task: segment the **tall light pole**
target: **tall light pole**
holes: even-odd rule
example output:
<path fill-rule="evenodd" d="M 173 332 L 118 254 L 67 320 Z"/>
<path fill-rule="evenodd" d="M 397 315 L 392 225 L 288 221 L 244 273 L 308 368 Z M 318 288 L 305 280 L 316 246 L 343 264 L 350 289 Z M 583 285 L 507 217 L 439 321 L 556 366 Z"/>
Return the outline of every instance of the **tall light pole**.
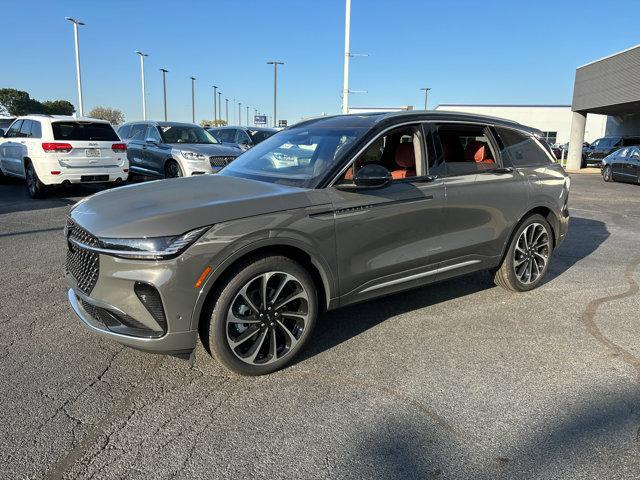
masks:
<path fill-rule="evenodd" d="M 213 116 L 214 121 L 214 125 L 216 125 L 217 121 L 217 86 L 214 85 L 213 87 L 214 91 L 213 100 L 213 108 L 214 118 Z"/>
<path fill-rule="evenodd" d="M 254 108 L 254 116 L 253 123 L 254 127 L 256 125 L 255 120 L 255 116 L 259 115 L 258 114 L 258 110 Z"/>
<path fill-rule="evenodd" d="M 218 111 L 219 119 L 222 120 L 222 115 L 221 100 L 221 96 L 222 92 L 220 91 L 218 91 Z"/>
<path fill-rule="evenodd" d="M 277 65 L 284 65 L 284 62 L 276 61 L 269 61 L 266 63 L 274 66 L 274 87 L 273 110 L 273 125 L 275 128 L 277 121 Z M 346 0 L 349 1 L 351 0 Z"/>
<path fill-rule="evenodd" d="M 249 106 L 247 106 L 246 109 L 246 126 L 250 126 L 249 115 Z"/>
<path fill-rule="evenodd" d="M 226 123 L 228 126 L 229 122 L 229 117 L 228 113 L 229 99 L 227 98 L 225 98 L 225 109 Z"/>
<path fill-rule="evenodd" d="M 147 120 L 146 111 L 146 104 L 145 85 L 144 62 L 144 58 L 149 55 L 139 51 L 134 52 L 139 55 L 140 59 L 141 71 L 141 77 L 142 99 L 142 106 L 143 120 Z"/>
<path fill-rule="evenodd" d="M 83 109 L 82 84 L 81 79 L 79 52 L 78 25 L 85 25 L 84 23 L 71 17 L 66 17 L 66 19 L 74 24 L 74 36 L 75 50 L 76 62 L 77 84 L 78 94 L 79 110 L 79 114 L 81 118 L 84 112 Z"/>
<path fill-rule="evenodd" d="M 343 80 L 343 88 L 342 111 L 343 114 L 348 114 L 349 87 L 349 66 L 351 54 L 350 51 L 350 22 L 351 0 L 346 0 L 345 29 L 345 48 L 344 57 Z"/>
<path fill-rule="evenodd" d="M 164 120 L 167 121 L 167 107 L 166 86 L 166 74 L 169 70 L 162 68 L 159 70 L 162 72 L 163 86 L 163 92 L 164 112 Z"/>
<path fill-rule="evenodd" d="M 191 78 L 190 76 L 191 81 L 192 99 L 192 123 L 195 123 L 195 82 L 196 78 L 192 76 Z"/>
<path fill-rule="evenodd" d="M 238 125 L 241 126 L 242 124 L 241 116 L 242 112 L 242 103 L 240 102 L 238 102 L 238 114 L 239 112 L 238 120 Z"/>
<path fill-rule="evenodd" d="M 427 110 L 427 108 L 428 92 L 432 89 L 428 87 L 423 87 L 419 89 L 425 92 L 425 99 L 424 106 L 424 110 Z"/>
<path fill-rule="evenodd" d="M 232 112 L 234 119 L 234 125 L 236 122 L 236 99 L 235 97 L 232 99 L 233 103 L 232 108 Z"/>

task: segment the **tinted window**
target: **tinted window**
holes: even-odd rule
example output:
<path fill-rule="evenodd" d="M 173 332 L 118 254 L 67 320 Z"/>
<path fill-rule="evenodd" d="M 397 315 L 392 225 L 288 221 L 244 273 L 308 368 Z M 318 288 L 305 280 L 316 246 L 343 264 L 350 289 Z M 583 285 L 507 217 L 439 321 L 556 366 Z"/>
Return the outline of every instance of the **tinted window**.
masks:
<path fill-rule="evenodd" d="M 631 138 L 627 138 L 623 139 L 622 145 L 624 146 L 628 146 L 639 145 L 640 143 L 640 138 L 637 138 L 633 137 Z"/>
<path fill-rule="evenodd" d="M 201 127 L 188 125 L 163 125 L 159 127 L 160 133 L 164 143 L 175 144 L 183 143 L 188 144 L 214 144 L 219 142 L 212 135 Z"/>
<path fill-rule="evenodd" d="M 248 135 L 242 130 L 237 130 L 237 132 L 236 143 L 241 144 L 249 144 L 252 142 L 251 141 Z"/>
<path fill-rule="evenodd" d="M 118 133 L 121 139 L 128 139 L 130 136 L 131 129 L 131 125 L 126 125 L 119 128 Z"/>
<path fill-rule="evenodd" d="M 30 137 L 31 135 L 32 120 L 24 120 L 20 129 L 20 137 Z"/>
<path fill-rule="evenodd" d="M 502 143 L 502 148 L 501 152 L 504 163 L 516 167 L 548 165 L 551 161 L 549 156 L 540 146 L 533 137 L 518 131 L 500 127 L 496 127 L 500 139 Z"/>
<path fill-rule="evenodd" d="M 55 140 L 78 141 L 119 141 L 119 138 L 111 125 L 107 123 L 79 122 L 56 122 L 52 123 L 53 136 Z"/>
<path fill-rule="evenodd" d="M 135 124 L 131 126 L 130 139 L 135 140 L 140 140 L 140 141 L 144 140 L 145 135 L 146 133 L 147 125 L 145 124 Z"/>
<path fill-rule="evenodd" d="M 155 140 L 159 143 L 163 142 L 158 131 L 156 127 L 154 126 L 149 126 L 147 130 L 146 136 L 145 139 L 150 138 Z"/>
<path fill-rule="evenodd" d="M 236 131 L 235 129 L 222 129 L 224 130 L 219 130 L 216 136 L 216 137 L 220 142 L 225 143 L 235 143 Z"/>
<path fill-rule="evenodd" d="M 20 136 L 20 129 L 23 122 L 22 120 L 17 120 L 19 121 L 14 122 L 8 131 L 6 135 L 7 138 L 15 138 Z"/>
<path fill-rule="evenodd" d="M 436 125 L 435 130 L 437 139 L 435 143 L 436 149 L 436 158 L 430 162 L 429 174 L 451 176 L 477 173 L 495 168 L 496 164 L 495 156 L 491 148 L 491 143 L 486 133 L 486 128 L 482 126 L 448 125 Z"/>
<path fill-rule="evenodd" d="M 42 138 L 42 134 L 41 123 L 37 121 L 32 121 L 31 136 L 31 137 L 36 138 Z"/>
<path fill-rule="evenodd" d="M 259 143 L 265 140 L 271 136 L 276 132 L 268 130 L 249 130 L 249 135 L 255 144 Z"/>

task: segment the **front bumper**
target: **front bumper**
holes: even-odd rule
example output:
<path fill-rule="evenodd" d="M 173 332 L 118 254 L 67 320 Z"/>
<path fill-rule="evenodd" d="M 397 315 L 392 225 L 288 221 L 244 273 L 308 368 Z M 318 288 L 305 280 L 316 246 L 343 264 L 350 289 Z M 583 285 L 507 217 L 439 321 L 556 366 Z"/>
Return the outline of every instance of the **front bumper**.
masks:
<path fill-rule="evenodd" d="M 163 336 L 159 338 L 143 338 L 117 333 L 110 330 L 105 325 L 94 318 L 84 309 L 81 302 L 81 298 L 91 303 L 91 299 L 78 291 L 71 288 L 68 291 L 68 297 L 71 307 L 76 315 L 82 322 L 84 326 L 93 332 L 105 338 L 108 338 L 130 347 L 150 352 L 170 354 L 176 354 L 189 352 L 193 350 L 196 344 L 198 331 L 168 332 Z"/>

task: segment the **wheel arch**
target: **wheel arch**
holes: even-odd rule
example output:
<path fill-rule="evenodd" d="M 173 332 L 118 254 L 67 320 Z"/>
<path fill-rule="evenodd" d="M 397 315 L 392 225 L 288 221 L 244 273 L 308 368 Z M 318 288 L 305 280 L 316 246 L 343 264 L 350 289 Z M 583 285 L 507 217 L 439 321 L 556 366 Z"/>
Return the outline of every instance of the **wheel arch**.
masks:
<path fill-rule="evenodd" d="M 559 242 L 558 235 L 560 231 L 560 221 L 554 210 L 544 205 L 540 205 L 529 208 L 525 213 L 523 213 L 513 227 L 510 233 L 507 241 L 503 247 L 503 251 L 501 257 L 501 261 L 503 261 L 516 232 L 522 223 L 530 216 L 535 214 L 539 214 L 545 218 L 551 227 L 552 232 L 553 249 Z"/>
<path fill-rule="evenodd" d="M 333 306 L 331 300 L 335 288 L 333 276 L 327 262 L 312 252 L 301 242 L 291 239 L 277 238 L 254 242 L 239 250 L 218 263 L 218 268 L 214 269 L 214 273 L 207 281 L 198 297 L 192 315 L 191 329 L 199 329 L 202 324 L 202 316 L 210 302 L 214 301 L 219 293 L 219 289 L 229 277 L 235 267 L 248 259 L 272 255 L 285 256 L 301 264 L 311 275 L 318 293 L 318 305 L 319 311 L 324 311 Z"/>

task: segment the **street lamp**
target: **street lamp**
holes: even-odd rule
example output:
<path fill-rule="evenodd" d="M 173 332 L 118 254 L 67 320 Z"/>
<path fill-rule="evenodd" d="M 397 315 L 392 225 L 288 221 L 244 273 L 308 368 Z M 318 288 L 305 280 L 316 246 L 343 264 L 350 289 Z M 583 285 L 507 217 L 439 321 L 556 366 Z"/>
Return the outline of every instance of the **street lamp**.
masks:
<path fill-rule="evenodd" d="M 220 91 L 218 91 L 218 112 L 220 120 L 222 120 L 222 116 L 221 101 L 221 96 L 222 92 Z"/>
<path fill-rule="evenodd" d="M 214 91 L 213 100 L 213 110 L 214 116 L 213 118 L 214 122 L 214 126 L 216 125 L 217 121 L 217 88 L 218 88 L 215 84 L 213 87 Z"/>
<path fill-rule="evenodd" d="M 159 70 L 162 72 L 163 86 L 163 91 L 164 111 L 164 120 L 167 121 L 167 107 L 166 86 L 166 74 L 169 70 L 162 68 Z"/>
<path fill-rule="evenodd" d="M 276 61 L 269 61 L 266 63 L 274 66 L 274 88 L 273 111 L 273 126 L 276 127 L 277 117 L 277 65 L 284 65 L 284 62 Z M 349 1 L 351 0 L 346 0 Z"/>
<path fill-rule="evenodd" d="M 142 98 L 142 104 L 143 120 L 147 120 L 146 113 L 146 106 L 145 85 L 144 62 L 144 58 L 149 55 L 139 51 L 134 52 L 140 56 L 141 72 L 141 76 Z"/>
<path fill-rule="evenodd" d="M 249 115 L 249 106 L 247 106 L 246 109 L 246 126 L 250 126 Z"/>
<path fill-rule="evenodd" d="M 241 126 L 242 126 L 241 114 L 242 112 L 242 103 L 240 102 L 238 102 L 238 111 L 239 115 L 238 120 L 238 125 Z"/>
<path fill-rule="evenodd" d="M 427 110 L 427 106 L 428 92 L 432 89 L 428 87 L 423 87 L 419 89 L 425 92 L 425 99 L 424 106 L 424 110 Z"/>
<path fill-rule="evenodd" d="M 74 24 L 74 36 L 75 50 L 76 62 L 77 84 L 78 94 L 79 110 L 79 114 L 81 118 L 83 115 L 83 102 L 82 91 L 81 74 L 80 67 L 79 50 L 78 27 L 80 25 L 85 25 L 84 23 L 71 17 L 65 17 L 66 19 Z"/>
<path fill-rule="evenodd" d="M 192 123 L 195 123 L 195 82 L 196 78 L 192 76 L 191 78 L 190 76 L 191 81 L 192 89 Z"/>
<path fill-rule="evenodd" d="M 229 117 L 228 113 L 229 99 L 227 98 L 225 98 L 225 108 L 226 124 L 229 125 Z"/>

